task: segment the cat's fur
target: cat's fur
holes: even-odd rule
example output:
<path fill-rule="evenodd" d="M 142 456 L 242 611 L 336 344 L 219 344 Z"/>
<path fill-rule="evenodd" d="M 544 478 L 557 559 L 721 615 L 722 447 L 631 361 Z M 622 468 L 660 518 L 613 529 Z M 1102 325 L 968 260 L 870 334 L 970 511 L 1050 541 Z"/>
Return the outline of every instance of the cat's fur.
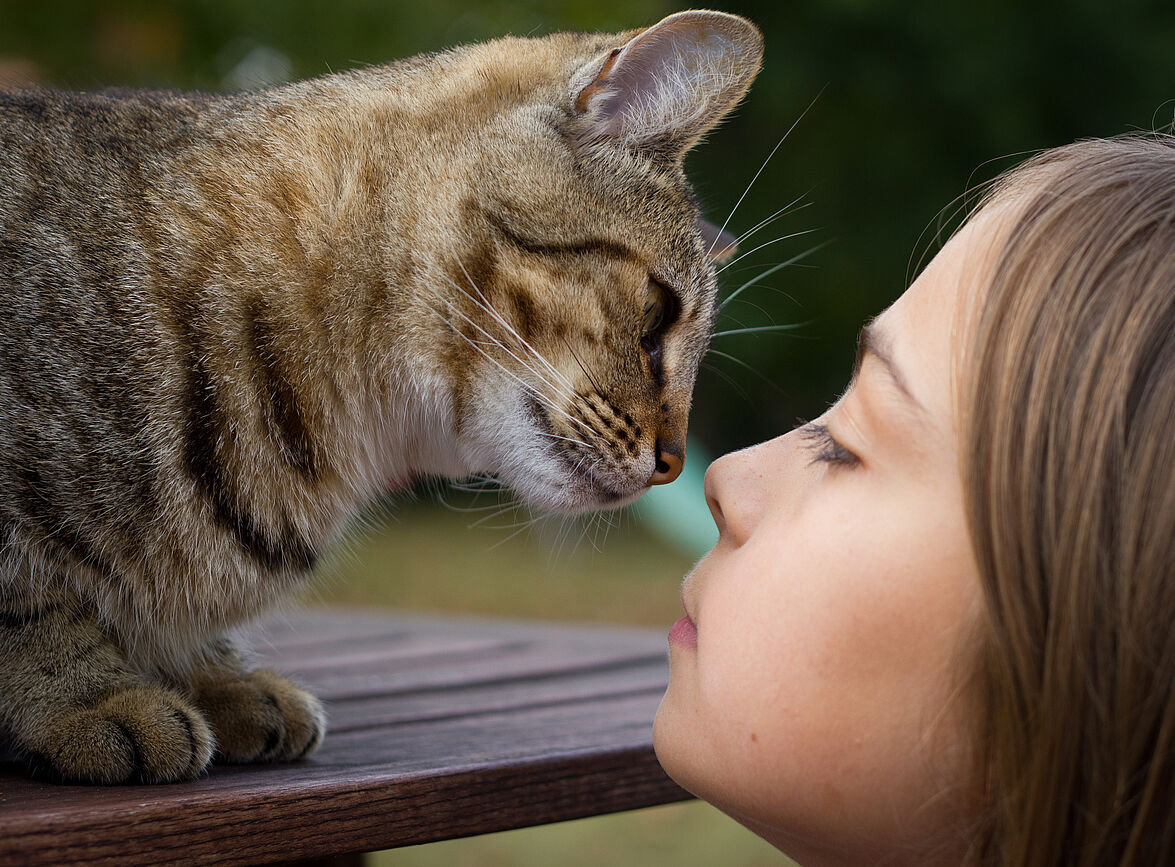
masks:
<path fill-rule="evenodd" d="M 533 504 L 568 511 L 627 503 L 681 462 L 692 384 L 715 317 L 715 276 L 681 158 L 742 97 L 759 67 L 762 38 L 745 20 L 716 13 L 682 13 L 640 32 L 497 41 L 246 95 L 19 92 L 0 94 L 0 729 L 35 764 L 65 779 L 96 782 L 175 780 L 201 774 L 215 753 L 232 762 L 305 756 L 322 738 L 325 717 L 316 699 L 271 671 L 253 669 L 227 635 L 305 580 L 317 557 L 365 502 L 419 476 L 493 472 Z"/>

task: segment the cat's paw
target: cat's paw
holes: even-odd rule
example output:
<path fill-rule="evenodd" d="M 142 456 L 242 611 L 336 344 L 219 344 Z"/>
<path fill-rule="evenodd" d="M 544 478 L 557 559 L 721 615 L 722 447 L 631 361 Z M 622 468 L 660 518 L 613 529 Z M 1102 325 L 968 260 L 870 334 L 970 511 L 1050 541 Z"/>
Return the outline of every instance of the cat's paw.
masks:
<path fill-rule="evenodd" d="M 39 739 L 34 760 L 41 770 L 64 781 L 94 784 L 111 784 L 131 782 L 162 783 L 194 778 L 204 772 L 210 762 L 214 747 L 213 734 L 204 718 L 193 706 L 175 692 L 161 687 L 137 686 L 116 690 L 92 705 L 71 710 L 57 717 Z"/>
<path fill-rule="evenodd" d="M 216 735 L 218 760 L 230 763 L 250 763 L 301 759 L 317 748 L 326 730 L 325 710 L 317 698 L 270 669 L 258 669 L 238 678 L 207 681 L 196 687 L 196 700 L 206 715 Z"/>

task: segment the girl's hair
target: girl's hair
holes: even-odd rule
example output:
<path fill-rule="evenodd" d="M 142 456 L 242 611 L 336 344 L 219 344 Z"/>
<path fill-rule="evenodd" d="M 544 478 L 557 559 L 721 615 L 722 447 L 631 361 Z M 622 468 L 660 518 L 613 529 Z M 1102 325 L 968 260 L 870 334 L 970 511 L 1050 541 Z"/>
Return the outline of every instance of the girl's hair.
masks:
<path fill-rule="evenodd" d="M 975 315 L 965 386 L 962 459 L 967 512 L 986 602 L 978 662 L 978 767 L 984 812 L 975 852 L 977 863 L 1024 866 L 1175 864 L 1175 138 L 1150 136 L 1083 142 L 1039 155 L 998 182 L 985 207 L 1008 205 L 1012 227 L 997 255 L 993 280 Z"/>

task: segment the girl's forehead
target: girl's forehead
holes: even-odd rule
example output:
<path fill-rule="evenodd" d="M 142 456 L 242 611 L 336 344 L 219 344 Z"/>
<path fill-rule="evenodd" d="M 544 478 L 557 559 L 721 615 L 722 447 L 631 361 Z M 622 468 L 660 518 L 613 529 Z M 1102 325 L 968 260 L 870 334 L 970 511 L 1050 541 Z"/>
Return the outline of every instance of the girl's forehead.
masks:
<path fill-rule="evenodd" d="M 982 209 L 949 240 L 909 288 L 877 321 L 890 339 L 895 360 L 925 401 L 928 410 L 943 422 L 943 430 L 954 430 L 960 393 L 959 386 L 966 369 L 973 326 L 1013 217 L 1012 208 L 1001 205 Z"/>

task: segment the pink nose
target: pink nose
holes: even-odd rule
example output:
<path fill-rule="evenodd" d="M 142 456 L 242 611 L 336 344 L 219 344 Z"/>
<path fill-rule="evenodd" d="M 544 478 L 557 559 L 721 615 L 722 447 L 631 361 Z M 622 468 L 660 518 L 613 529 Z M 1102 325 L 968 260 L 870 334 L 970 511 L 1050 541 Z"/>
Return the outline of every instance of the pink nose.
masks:
<path fill-rule="evenodd" d="M 658 444 L 655 469 L 648 483 L 652 485 L 659 485 L 671 483 L 681 474 L 684 464 L 684 455 L 680 455 L 670 451 L 662 451 Z"/>

